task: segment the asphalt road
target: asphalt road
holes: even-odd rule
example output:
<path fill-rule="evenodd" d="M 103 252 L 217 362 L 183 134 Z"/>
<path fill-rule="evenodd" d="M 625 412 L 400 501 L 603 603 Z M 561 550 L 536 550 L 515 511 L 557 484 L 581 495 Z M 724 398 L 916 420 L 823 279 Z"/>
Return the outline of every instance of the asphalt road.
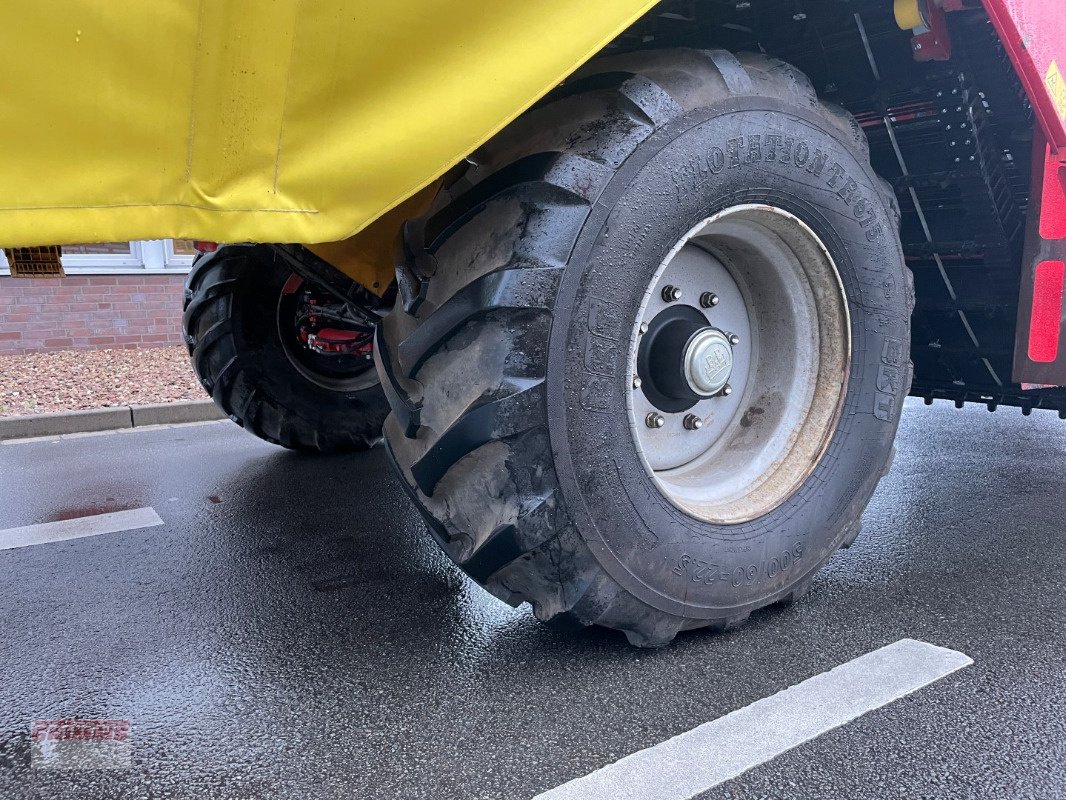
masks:
<path fill-rule="evenodd" d="M 482 593 L 439 555 L 378 451 L 349 457 L 303 457 L 261 443 L 227 422 L 0 445 L 0 530 L 133 508 L 154 508 L 164 525 L 0 551 L 0 797 L 457 798 L 528 798 L 906 637 L 959 650 L 975 663 L 704 792 L 700 798 L 1066 798 L 1066 424 L 1051 414 L 907 404 L 893 470 L 874 497 L 856 545 L 835 555 L 803 602 L 758 613 L 747 626 L 725 634 L 689 633 L 662 651 L 639 651 L 611 632 L 558 632 Z M 131 721 L 132 768 L 70 771 L 30 767 L 27 756 L 33 720 L 102 717 Z"/>

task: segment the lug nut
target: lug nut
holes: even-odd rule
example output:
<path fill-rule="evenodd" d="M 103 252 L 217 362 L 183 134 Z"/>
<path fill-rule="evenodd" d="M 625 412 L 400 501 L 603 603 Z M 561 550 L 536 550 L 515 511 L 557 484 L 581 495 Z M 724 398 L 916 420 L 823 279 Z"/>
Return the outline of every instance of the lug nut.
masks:
<path fill-rule="evenodd" d="M 700 305 L 704 308 L 710 308 L 719 304 L 719 297 L 713 293 L 708 291 L 701 294 L 699 300 Z"/>
<path fill-rule="evenodd" d="M 735 345 L 739 344 L 739 336 L 731 332 L 727 337 L 730 344 L 735 346 Z"/>
<path fill-rule="evenodd" d="M 686 429 L 695 431 L 700 429 L 703 425 L 703 420 L 698 416 L 694 414 L 687 414 L 683 421 L 683 425 Z"/>
<path fill-rule="evenodd" d="M 638 389 L 642 386 L 642 381 L 640 377 L 635 375 L 632 380 L 632 385 L 633 389 Z"/>
<path fill-rule="evenodd" d="M 682 297 L 682 292 L 680 288 L 672 285 L 668 285 L 663 287 L 661 294 L 662 298 L 665 302 L 673 302 L 678 300 Z"/>
<path fill-rule="evenodd" d="M 655 412 L 651 412 L 646 416 L 645 421 L 647 427 L 655 429 L 662 428 L 665 424 L 665 419 L 662 415 Z"/>
<path fill-rule="evenodd" d="M 649 326 L 647 322 L 642 322 L 639 327 L 639 335 L 643 335 L 647 333 L 649 329 Z"/>
<path fill-rule="evenodd" d="M 729 384 L 727 384 L 720 390 L 720 395 L 727 396 L 731 395 L 733 390 Z"/>

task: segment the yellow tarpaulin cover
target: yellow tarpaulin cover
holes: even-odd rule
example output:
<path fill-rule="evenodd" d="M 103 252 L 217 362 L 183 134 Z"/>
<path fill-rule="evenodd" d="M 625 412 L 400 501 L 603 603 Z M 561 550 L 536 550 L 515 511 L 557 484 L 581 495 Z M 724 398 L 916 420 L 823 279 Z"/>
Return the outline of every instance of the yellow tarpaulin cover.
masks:
<path fill-rule="evenodd" d="M 0 3 L 0 247 L 170 237 L 231 241 L 323 242 L 351 236 L 464 157 L 655 4 L 644 0 L 128 0 L 26 0 Z"/>

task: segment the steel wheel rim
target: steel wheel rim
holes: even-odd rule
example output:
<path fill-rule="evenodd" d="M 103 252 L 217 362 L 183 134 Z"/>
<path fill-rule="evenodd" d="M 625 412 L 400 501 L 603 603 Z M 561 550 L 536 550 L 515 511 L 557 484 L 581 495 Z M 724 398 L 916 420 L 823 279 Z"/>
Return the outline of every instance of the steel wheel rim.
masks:
<path fill-rule="evenodd" d="M 851 360 L 850 322 L 844 287 L 832 256 L 815 232 L 795 215 L 774 206 L 748 204 L 728 208 L 698 223 L 675 244 L 649 281 L 631 333 L 629 360 L 632 370 L 627 389 L 627 406 L 633 438 L 645 468 L 663 496 L 685 513 L 710 524 L 735 524 L 761 517 L 788 499 L 810 475 L 827 449 L 843 408 Z M 721 338 L 707 332 L 716 330 L 730 342 L 728 355 L 721 350 Z M 722 382 L 721 370 L 726 370 L 726 386 L 711 396 L 704 395 Z M 699 351 L 698 334 L 708 343 Z"/>

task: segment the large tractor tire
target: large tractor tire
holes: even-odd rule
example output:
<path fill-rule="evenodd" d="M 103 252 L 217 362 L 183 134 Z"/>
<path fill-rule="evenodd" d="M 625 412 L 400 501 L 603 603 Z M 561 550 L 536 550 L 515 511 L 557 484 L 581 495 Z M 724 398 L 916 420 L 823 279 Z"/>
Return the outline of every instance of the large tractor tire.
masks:
<path fill-rule="evenodd" d="M 319 352 L 309 346 L 308 325 L 316 320 L 314 303 L 329 298 L 317 298 L 268 246 L 231 245 L 198 257 L 186 281 L 183 330 L 194 370 L 206 391 L 232 420 L 260 438 L 291 449 L 316 452 L 341 452 L 367 448 L 378 440 L 388 407 L 372 364 L 372 329 L 367 329 L 361 345 L 358 332 L 336 331 L 336 342 L 325 338 L 333 329 L 318 330 L 319 350 L 331 347 L 345 351 L 341 355 Z"/>
<path fill-rule="evenodd" d="M 658 647 L 684 629 L 732 627 L 763 606 L 800 597 L 829 556 L 856 537 L 862 512 L 890 462 L 901 406 L 910 385 L 909 324 L 914 292 L 898 238 L 899 212 L 890 187 L 872 172 L 864 133 L 848 113 L 819 101 L 807 78 L 783 62 L 761 55 L 680 49 L 612 55 L 592 63 L 473 155 L 466 173 L 453 173 L 429 215 L 408 224 L 398 303 L 379 329 L 375 356 L 393 412 L 385 424 L 386 445 L 403 481 L 448 556 L 486 589 L 509 603 L 530 602 L 537 617 L 620 629 L 636 645 Z"/>

